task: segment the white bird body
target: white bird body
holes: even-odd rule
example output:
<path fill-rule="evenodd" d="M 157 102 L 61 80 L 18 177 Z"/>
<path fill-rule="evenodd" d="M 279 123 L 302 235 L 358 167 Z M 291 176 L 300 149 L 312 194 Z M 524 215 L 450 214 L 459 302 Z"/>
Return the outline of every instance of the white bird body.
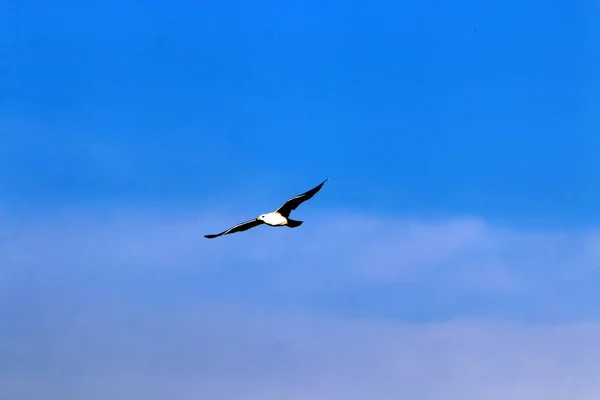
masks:
<path fill-rule="evenodd" d="M 264 214 L 258 217 L 258 219 L 263 221 L 266 224 L 272 226 L 284 226 L 288 224 L 288 219 L 284 217 L 280 214 L 277 212 L 269 212 L 271 213 Z"/>

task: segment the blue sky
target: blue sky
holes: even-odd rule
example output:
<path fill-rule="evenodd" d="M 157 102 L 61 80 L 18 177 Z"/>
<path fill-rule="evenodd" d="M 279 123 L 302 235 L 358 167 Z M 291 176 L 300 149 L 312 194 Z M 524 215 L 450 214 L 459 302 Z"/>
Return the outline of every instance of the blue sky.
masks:
<path fill-rule="evenodd" d="M 507 398 L 528 392 L 528 399 L 597 398 L 600 387 L 589 374 L 600 371 L 592 359 L 599 331 L 600 201 L 600 109 L 600 11 L 593 1 L 400 2 L 191 2 L 44 2 L 37 0 L 0 5 L 0 315 L 3 319 L 0 372 L 0 397 L 36 398 L 122 398 L 133 394 L 147 398 L 240 398 L 367 398 L 377 391 L 381 400 L 398 393 L 417 399 L 440 398 L 427 382 L 435 382 L 446 398 Z M 201 237 L 274 208 L 329 177 L 322 191 L 295 212 L 306 223 L 298 230 L 259 229 L 209 241 Z M 363 387 L 354 379 L 368 365 L 398 374 L 371 376 Z M 257 365 L 257 373 L 237 370 L 239 364 Z M 397 360 L 419 360 L 415 372 Z M 522 381 L 510 373 L 525 364 Z M 404 341 L 416 344 L 409 350 L 398 350 Z M 518 349 L 511 356 L 499 351 L 501 347 Z M 353 348 L 357 358 L 342 361 Z M 313 371 L 327 375 L 329 387 Z M 579 376 L 574 384 L 563 376 Z M 398 379 L 412 383 L 398 388 Z M 99 378 L 88 382 L 87 371 Z"/>
<path fill-rule="evenodd" d="M 426 3 L 303 2 L 291 6 L 272 2 L 223 2 L 201 6 L 193 2 L 58 3 L 51 7 L 34 1 L 9 5 L 2 22 L 2 115 L 3 121 L 2 198 L 10 208 L 94 203 L 201 203 L 210 197 L 220 198 L 233 189 L 252 196 L 252 179 L 287 193 L 331 176 L 335 195 L 322 200 L 327 205 L 396 213 L 473 213 L 526 223 L 587 224 L 599 221 L 597 110 L 598 96 L 597 12 L 590 1 L 555 5 L 540 1 Z"/>

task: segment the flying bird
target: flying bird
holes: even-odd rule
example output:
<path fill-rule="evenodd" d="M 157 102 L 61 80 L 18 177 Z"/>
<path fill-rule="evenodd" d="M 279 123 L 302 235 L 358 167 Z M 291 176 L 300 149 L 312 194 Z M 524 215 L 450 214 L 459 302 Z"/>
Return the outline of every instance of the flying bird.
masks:
<path fill-rule="evenodd" d="M 261 215 L 257 218 L 243 222 L 217 234 L 212 234 L 206 235 L 203 237 L 210 239 L 225 235 L 248 230 L 254 227 L 264 224 L 275 227 L 282 226 L 286 226 L 293 228 L 300 226 L 303 222 L 289 218 L 291 212 L 296 209 L 299 205 L 313 197 L 322 187 L 324 183 L 329 179 L 327 178 L 320 184 L 306 192 L 290 199 L 278 209 L 276 211 Z"/>

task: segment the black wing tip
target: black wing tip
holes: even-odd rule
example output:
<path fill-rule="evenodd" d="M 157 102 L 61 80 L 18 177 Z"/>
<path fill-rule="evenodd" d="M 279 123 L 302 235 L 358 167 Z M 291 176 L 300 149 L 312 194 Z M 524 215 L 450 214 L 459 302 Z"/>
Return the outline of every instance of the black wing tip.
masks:
<path fill-rule="evenodd" d="M 204 237 L 210 239 L 215 238 L 219 235 L 210 234 L 208 235 L 204 235 Z"/>

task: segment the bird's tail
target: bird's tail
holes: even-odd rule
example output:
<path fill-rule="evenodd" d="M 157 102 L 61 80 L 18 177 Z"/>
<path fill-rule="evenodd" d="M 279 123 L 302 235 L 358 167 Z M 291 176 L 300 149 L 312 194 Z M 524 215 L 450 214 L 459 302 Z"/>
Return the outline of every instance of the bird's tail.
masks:
<path fill-rule="evenodd" d="M 288 217 L 287 221 L 288 220 L 287 226 L 291 228 L 294 228 L 300 226 L 303 222 L 304 221 L 300 221 L 289 219 Z"/>

